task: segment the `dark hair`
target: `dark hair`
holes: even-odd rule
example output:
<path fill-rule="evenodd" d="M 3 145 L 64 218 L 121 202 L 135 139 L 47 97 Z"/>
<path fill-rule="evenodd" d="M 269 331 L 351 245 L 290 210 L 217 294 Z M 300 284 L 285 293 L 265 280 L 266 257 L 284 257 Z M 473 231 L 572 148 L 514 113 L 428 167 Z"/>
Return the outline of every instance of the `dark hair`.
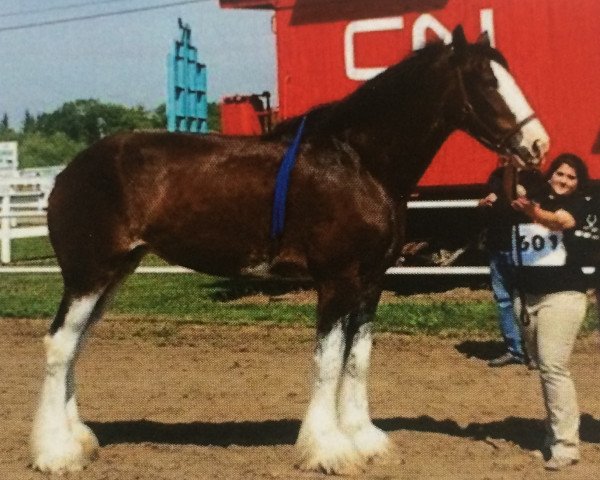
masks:
<path fill-rule="evenodd" d="M 589 174 L 587 166 L 583 160 L 577 155 L 570 153 L 562 153 L 555 158 L 545 172 L 545 179 L 549 180 L 558 168 L 564 164 L 567 165 L 575 170 L 577 177 L 577 190 L 580 191 L 588 187 L 587 186 L 589 181 Z"/>

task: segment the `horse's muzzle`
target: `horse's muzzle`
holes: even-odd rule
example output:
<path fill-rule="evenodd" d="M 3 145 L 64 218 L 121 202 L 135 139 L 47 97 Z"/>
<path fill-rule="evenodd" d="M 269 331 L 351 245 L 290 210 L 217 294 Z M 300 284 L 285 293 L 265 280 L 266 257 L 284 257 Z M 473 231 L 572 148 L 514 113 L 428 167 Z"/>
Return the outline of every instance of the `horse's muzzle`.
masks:
<path fill-rule="evenodd" d="M 550 141 L 549 136 L 539 120 L 535 119 L 522 127 L 521 132 L 513 138 L 514 143 L 510 147 L 513 154 L 513 161 L 521 168 L 533 169 L 541 166 L 549 149 Z"/>

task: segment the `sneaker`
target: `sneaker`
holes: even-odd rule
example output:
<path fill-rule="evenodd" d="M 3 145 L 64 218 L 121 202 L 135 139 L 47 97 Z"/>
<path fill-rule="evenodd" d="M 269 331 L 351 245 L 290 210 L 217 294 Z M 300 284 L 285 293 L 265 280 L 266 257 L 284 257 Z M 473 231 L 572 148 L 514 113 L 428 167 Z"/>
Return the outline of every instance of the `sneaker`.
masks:
<path fill-rule="evenodd" d="M 524 364 L 524 359 L 520 357 L 514 355 L 508 352 L 503 355 L 489 361 L 488 364 L 489 367 L 502 367 L 513 364 Z"/>
<path fill-rule="evenodd" d="M 579 462 L 575 459 L 566 457 L 558 457 L 554 456 L 544 463 L 544 469 L 552 471 L 557 471 L 569 466 L 571 466 Z"/>

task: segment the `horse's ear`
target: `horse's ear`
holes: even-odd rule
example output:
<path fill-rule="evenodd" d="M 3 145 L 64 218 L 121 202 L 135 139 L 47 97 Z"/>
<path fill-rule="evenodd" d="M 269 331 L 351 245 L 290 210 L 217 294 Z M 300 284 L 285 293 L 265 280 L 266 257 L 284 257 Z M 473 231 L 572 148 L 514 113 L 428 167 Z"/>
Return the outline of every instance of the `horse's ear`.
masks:
<path fill-rule="evenodd" d="M 459 24 L 460 25 L 456 26 L 452 33 L 452 41 L 451 46 L 452 50 L 452 54 L 450 58 L 450 61 L 452 65 L 456 66 L 461 63 L 462 60 L 466 54 L 468 43 L 464 33 L 463 27 Z"/>
<path fill-rule="evenodd" d="M 460 25 L 456 26 L 452 33 L 452 45 L 455 51 L 459 52 L 463 51 L 466 47 L 468 43 L 464 33 L 463 27 L 459 24 Z"/>
<path fill-rule="evenodd" d="M 489 35 L 487 31 L 483 31 L 478 38 L 476 43 L 480 44 L 484 46 L 490 47 L 491 45 L 490 39 Z"/>

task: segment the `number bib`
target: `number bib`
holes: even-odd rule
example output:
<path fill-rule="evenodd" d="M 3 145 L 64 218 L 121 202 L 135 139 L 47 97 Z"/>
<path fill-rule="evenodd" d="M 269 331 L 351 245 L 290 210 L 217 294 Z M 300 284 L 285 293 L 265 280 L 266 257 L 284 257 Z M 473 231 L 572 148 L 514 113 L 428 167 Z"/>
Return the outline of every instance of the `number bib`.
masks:
<path fill-rule="evenodd" d="M 565 266 L 567 254 L 563 240 L 563 232 L 559 231 L 552 231 L 543 225 L 532 223 L 527 224 L 521 224 L 517 227 L 513 227 L 512 244 L 512 248 L 513 260 L 516 265 L 529 266 Z M 516 246 L 520 244 L 520 251 Z"/>

